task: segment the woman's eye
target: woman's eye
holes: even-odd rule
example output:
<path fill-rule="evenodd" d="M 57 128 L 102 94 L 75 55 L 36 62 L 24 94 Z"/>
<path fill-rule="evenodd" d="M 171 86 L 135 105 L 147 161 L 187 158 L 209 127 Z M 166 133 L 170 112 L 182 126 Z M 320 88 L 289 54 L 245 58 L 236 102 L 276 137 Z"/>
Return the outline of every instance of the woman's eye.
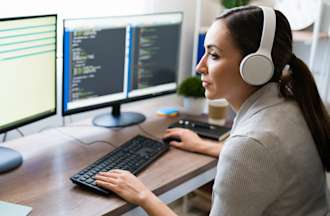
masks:
<path fill-rule="evenodd" d="M 209 55 L 211 59 L 218 59 L 219 57 L 217 54 L 213 53 L 208 53 L 208 55 Z"/>

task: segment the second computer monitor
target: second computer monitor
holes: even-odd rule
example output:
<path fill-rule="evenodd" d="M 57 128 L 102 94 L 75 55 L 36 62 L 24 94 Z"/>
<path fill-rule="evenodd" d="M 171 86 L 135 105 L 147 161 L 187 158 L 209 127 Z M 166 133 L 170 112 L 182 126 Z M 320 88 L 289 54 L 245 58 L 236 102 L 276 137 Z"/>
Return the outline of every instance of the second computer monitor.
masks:
<path fill-rule="evenodd" d="M 63 98 L 63 115 L 67 115 L 108 106 L 113 106 L 112 115 L 106 115 L 106 123 L 95 123 L 107 127 L 130 125 L 144 120 L 144 116 L 138 113 L 137 119 L 133 120 L 129 117 L 122 123 L 118 122 L 126 116 L 120 112 L 120 104 L 140 99 L 174 92 L 176 88 L 179 59 L 182 17 L 182 13 L 167 13 L 159 14 L 119 17 L 94 18 L 78 19 L 68 19 L 64 21 L 64 49 Z M 116 121 L 113 126 L 108 124 L 109 118 Z"/>
<path fill-rule="evenodd" d="M 179 59 L 180 34 L 181 30 L 181 23 L 182 19 L 181 14 L 166 14 L 161 15 L 157 15 L 141 17 L 130 27 L 131 40 L 130 47 L 129 69 L 128 71 L 129 77 L 128 88 L 129 86 L 128 95 L 129 98 L 133 97 L 159 93 L 172 90 L 176 88 L 176 83 Z"/>

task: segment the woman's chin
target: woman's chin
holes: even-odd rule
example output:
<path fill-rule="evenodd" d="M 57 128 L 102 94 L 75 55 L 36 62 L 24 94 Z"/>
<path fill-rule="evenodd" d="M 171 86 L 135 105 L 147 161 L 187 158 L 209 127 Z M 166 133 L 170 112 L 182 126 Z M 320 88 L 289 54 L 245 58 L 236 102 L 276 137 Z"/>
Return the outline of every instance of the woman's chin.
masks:
<path fill-rule="evenodd" d="M 205 97 L 209 100 L 223 99 L 224 97 L 220 95 L 212 94 L 211 92 L 207 91 L 205 91 Z"/>
<path fill-rule="evenodd" d="M 215 98 L 214 99 L 214 94 L 209 93 L 211 92 L 205 91 L 205 97 L 210 100 L 214 100 Z"/>

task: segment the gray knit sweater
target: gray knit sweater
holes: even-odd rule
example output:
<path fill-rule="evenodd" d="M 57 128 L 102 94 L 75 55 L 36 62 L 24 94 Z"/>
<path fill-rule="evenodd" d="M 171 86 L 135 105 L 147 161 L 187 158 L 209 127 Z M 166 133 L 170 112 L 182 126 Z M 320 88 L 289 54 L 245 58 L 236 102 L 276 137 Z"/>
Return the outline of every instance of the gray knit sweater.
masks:
<path fill-rule="evenodd" d="M 280 97 L 277 83 L 269 83 L 256 92 L 245 101 L 237 114 L 230 136 L 225 143 L 219 157 L 217 172 L 213 189 L 213 202 L 210 216 L 315 216 L 327 215 L 329 211 L 328 192 L 325 173 L 311 134 L 299 108 L 295 102 L 289 102 Z"/>

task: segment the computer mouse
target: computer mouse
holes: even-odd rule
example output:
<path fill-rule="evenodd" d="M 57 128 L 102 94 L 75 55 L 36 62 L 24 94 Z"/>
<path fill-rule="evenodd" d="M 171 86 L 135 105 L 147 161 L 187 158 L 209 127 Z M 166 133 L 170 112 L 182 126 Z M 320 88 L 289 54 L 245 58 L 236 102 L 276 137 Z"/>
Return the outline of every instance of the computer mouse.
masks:
<path fill-rule="evenodd" d="M 167 137 L 163 139 L 163 142 L 167 143 L 171 143 L 169 142 L 173 141 L 181 142 L 181 139 L 178 137 L 172 136 L 168 137 Z"/>

